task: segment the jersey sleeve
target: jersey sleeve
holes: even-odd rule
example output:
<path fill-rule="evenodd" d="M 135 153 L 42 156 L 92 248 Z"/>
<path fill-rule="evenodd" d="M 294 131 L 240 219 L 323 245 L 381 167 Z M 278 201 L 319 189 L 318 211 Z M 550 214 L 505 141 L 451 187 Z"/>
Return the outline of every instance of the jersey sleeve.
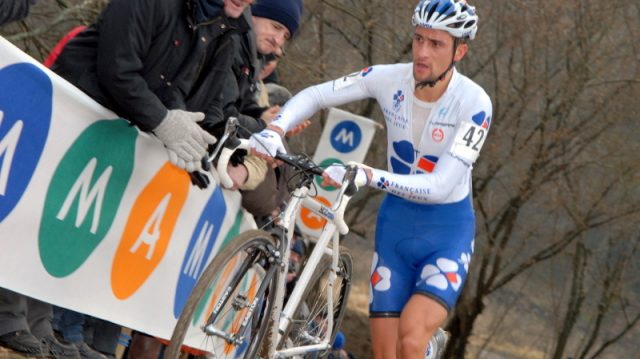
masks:
<path fill-rule="evenodd" d="M 432 173 L 401 175 L 378 169 L 372 169 L 372 178 L 368 186 L 373 187 L 414 202 L 429 204 L 445 203 L 456 186 L 462 185 L 469 180 L 469 173 L 473 164 L 477 158 L 487 136 L 490 127 L 492 112 L 491 103 L 488 96 L 482 91 L 483 96 L 478 96 L 459 112 L 460 120 L 453 139 L 438 161 Z"/>
<path fill-rule="evenodd" d="M 379 66 L 373 66 L 337 79 L 313 86 L 307 88 L 298 93 L 287 102 L 276 119 L 270 124 L 281 128 L 286 131 L 293 127 L 297 124 L 309 118 L 319 110 L 330 107 L 337 106 L 354 101 L 372 97 L 375 97 L 375 87 L 376 77 L 380 76 Z"/>

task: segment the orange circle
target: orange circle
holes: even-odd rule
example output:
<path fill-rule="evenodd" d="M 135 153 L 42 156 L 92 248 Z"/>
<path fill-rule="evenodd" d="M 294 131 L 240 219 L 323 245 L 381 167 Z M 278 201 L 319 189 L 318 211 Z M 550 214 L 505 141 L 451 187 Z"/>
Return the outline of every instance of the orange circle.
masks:
<path fill-rule="evenodd" d="M 322 228 L 326 223 L 326 219 L 325 219 L 303 206 L 301 209 L 300 216 L 302 222 L 310 229 L 314 230 L 318 230 Z M 314 199 L 320 202 L 329 207 L 331 206 L 331 203 L 325 198 L 321 196 L 316 196 Z"/>

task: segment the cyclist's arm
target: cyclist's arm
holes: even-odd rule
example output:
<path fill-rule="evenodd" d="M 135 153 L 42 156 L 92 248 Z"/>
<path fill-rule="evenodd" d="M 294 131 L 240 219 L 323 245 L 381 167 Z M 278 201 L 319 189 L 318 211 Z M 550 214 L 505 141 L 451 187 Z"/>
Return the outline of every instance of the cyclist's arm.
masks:
<path fill-rule="evenodd" d="M 151 90 L 142 75 L 144 68 L 142 60 L 153 39 L 154 23 L 161 21 L 157 18 L 161 8 L 154 0 L 131 1 L 127 0 L 113 0 L 106 8 L 100 20 L 100 37 L 98 41 L 97 68 L 98 79 L 102 87 L 115 101 L 123 111 L 123 115 L 145 130 L 154 129 L 166 115 L 167 109 L 160 100 Z"/>
<path fill-rule="evenodd" d="M 461 113 L 462 118 L 459 124 L 454 137 L 447 148 L 439 159 L 432 173 L 423 174 L 401 175 L 378 169 L 372 169 L 369 186 L 380 189 L 387 192 L 414 202 L 435 204 L 444 202 L 451 194 L 455 187 L 464 181 L 468 180 L 468 172 L 477 158 L 486 138 L 492 113 L 491 103 L 488 96 L 483 93 L 474 102 L 471 106 L 466 106 Z M 486 129 L 482 126 L 486 120 Z"/>
<path fill-rule="evenodd" d="M 290 99 L 285 105 L 276 119 L 269 124 L 273 126 L 283 129 L 283 134 L 305 120 L 310 118 L 318 111 L 325 108 L 336 106 L 367 98 L 374 97 L 376 77 L 380 77 L 381 71 L 371 71 L 372 67 L 365 70 L 351 74 L 335 80 L 309 87 L 303 90 Z M 383 66 L 376 66 L 372 68 L 378 69 Z"/>

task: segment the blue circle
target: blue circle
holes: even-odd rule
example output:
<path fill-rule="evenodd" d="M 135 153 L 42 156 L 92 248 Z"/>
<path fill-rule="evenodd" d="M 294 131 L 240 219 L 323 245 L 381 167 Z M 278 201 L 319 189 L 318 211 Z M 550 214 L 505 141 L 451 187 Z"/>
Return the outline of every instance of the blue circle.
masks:
<path fill-rule="evenodd" d="M 359 146 L 362 139 L 362 132 L 359 126 L 355 122 L 348 120 L 344 120 L 336 125 L 331 132 L 330 140 L 332 147 L 341 153 L 346 153 L 354 151 Z"/>

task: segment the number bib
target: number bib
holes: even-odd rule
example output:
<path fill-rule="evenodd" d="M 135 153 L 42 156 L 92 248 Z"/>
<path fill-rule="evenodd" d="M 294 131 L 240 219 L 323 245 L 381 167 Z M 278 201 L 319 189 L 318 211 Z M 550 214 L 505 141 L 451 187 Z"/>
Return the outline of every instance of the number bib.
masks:
<path fill-rule="evenodd" d="M 487 129 L 469 122 L 463 122 L 456 134 L 451 152 L 455 156 L 470 162 L 471 163 L 475 161 L 479 155 L 481 149 L 486 137 Z"/>

